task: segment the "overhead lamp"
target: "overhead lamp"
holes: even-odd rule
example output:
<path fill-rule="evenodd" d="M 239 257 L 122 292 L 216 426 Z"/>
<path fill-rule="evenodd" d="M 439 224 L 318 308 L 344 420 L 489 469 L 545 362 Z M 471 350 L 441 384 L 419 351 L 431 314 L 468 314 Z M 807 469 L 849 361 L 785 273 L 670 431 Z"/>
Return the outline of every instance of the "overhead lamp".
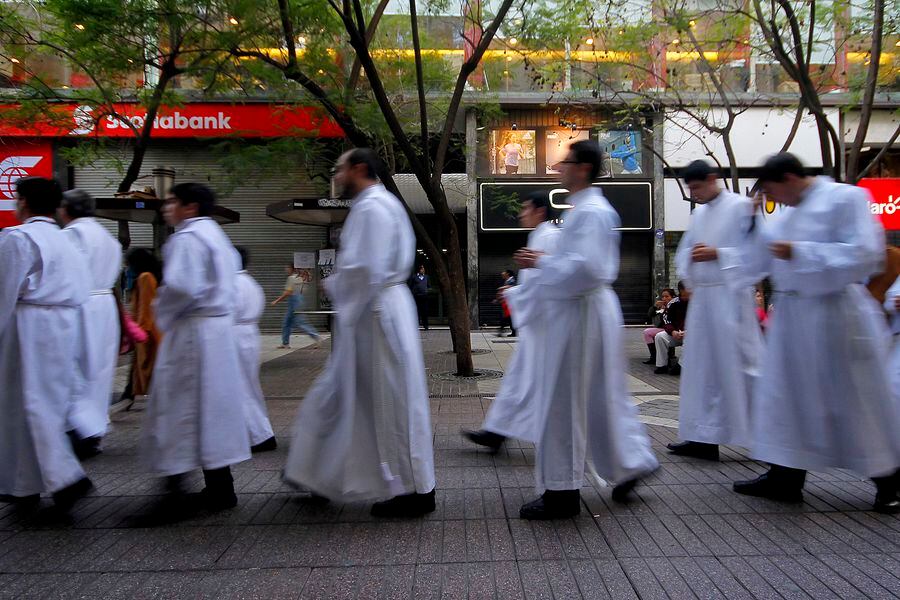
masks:
<path fill-rule="evenodd" d="M 129 64 L 133 64 L 134 62 L 134 60 L 130 58 L 128 58 L 127 61 Z"/>
<path fill-rule="evenodd" d="M 69 86 L 67 85 L 62 85 L 61 88 L 64 89 L 69 89 Z"/>
<path fill-rule="evenodd" d="M 625 33 L 626 32 L 622 29 L 621 29 L 618 31 L 619 35 L 624 35 Z"/>
<path fill-rule="evenodd" d="M 319 69 L 318 72 L 319 75 L 324 75 L 325 73 L 326 72 L 322 69 Z"/>
<path fill-rule="evenodd" d="M 510 62 L 512 61 L 512 57 L 511 56 L 507 56 L 506 58 L 506 62 Z"/>
<path fill-rule="evenodd" d="M 84 31 L 85 30 L 85 26 L 84 25 L 80 23 L 76 23 L 75 25 L 74 23 L 74 27 L 80 31 Z"/>
<path fill-rule="evenodd" d="M 900 48 L 900 40 L 899 40 L 895 43 L 895 47 L 896 47 Z"/>
<path fill-rule="evenodd" d="M 508 42 L 510 46 L 514 46 L 516 45 L 518 41 L 517 38 L 513 37 L 509 39 Z"/>
<path fill-rule="evenodd" d="M 229 17 L 229 23 L 234 26 L 235 26 L 239 25 L 239 21 L 236 18 L 232 16 L 233 17 Z"/>
<path fill-rule="evenodd" d="M 679 39 L 675 39 L 671 41 L 672 46 L 673 45 L 677 45 L 680 44 L 680 40 Z"/>
<path fill-rule="evenodd" d="M 594 43 L 594 39 L 591 37 L 590 37 L 586 39 L 585 43 L 588 45 L 593 45 Z"/>
<path fill-rule="evenodd" d="M 509 71 L 508 70 L 504 70 L 503 73 L 503 75 L 507 76 L 509 75 Z"/>
<path fill-rule="evenodd" d="M 689 22 L 689 26 L 693 28 L 694 27 L 696 26 L 696 22 L 694 20 L 690 20 Z"/>
<path fill-rule="evenodd" d="M 10 58 L 10 62 L 14 64 L 20 64 L 20 60 L 14 57 L 12 58 Z"/>

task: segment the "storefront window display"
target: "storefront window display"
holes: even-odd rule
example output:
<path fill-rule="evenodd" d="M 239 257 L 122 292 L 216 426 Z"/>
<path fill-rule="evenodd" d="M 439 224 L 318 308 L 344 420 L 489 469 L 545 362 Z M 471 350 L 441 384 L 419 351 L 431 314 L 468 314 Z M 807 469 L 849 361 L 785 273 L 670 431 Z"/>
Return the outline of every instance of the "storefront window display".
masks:
<path fill-rule="evenodd" d="M 545 170 L 546 174 L 557 174 L 560 172 L 552 168 L 565 159 L 571 144 L 577 141 L 590 139 L 590 132 L 586 130 L 559 129 L 553 130 L 546 130 L 545 142 L 546 156 L 546 166 Z"/>
<path fill-rule="evenodd" d="M 521 130 L 507 129 L 492 131 L 490 137 L 490 173 L 496 175 L 536 175 L 536 132 L 532 130 Z"/>
<path fill-rule="evenodd" d="M 604 169 L 604 175 L 610 177 L 616 177 L 642 174 L 642 153 L 640 133 L 626 130 L 612 130 L 608 131 L 598 131 L 597 140 L 603 150 L 607 163 Z"/>

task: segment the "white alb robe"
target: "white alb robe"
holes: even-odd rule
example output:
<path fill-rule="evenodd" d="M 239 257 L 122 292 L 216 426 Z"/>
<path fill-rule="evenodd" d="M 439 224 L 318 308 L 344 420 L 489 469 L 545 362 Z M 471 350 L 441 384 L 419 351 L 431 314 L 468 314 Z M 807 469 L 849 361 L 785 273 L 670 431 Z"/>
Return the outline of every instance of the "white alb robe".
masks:
<path fill-rule="evenodd" d="M 533 442 L 537 441 L 539 433 L 538 407 L 542 396 L 541 388 L 546 382 L 543 370 L 543 339 L 552 321 L 547 303 L 532 298 L 536 277 L 540 272 L 535 269 L 524 269 L 519 272 L 517 285 L 505 291 L 505 296 L 518 337 L 515 351 L 508 365 L 499 390 L 489 408 L 482 429 L 508 437 Z M 551 222 L 544 222 L 528 234 L 527 247 L 550 255 L 554 252 L 559 238 L 559 228 Z"/>
<path fill-rule="evenodd" d="M 284 478 L 332 499 L 365 501 L 386 498 L 400 494 L 429 492 L 435 487 L 428 393 L 415 304 L 406 282 L 415 260 L 415 235 L 402 203 L 379 184 L 367 188 L 356 197 L 344 226 L 334 274 L 325 280 L 325 288 L 337 311 L 334 348 L 323 374 L 318 378 L 299 407 Z"/>
<path fill-rule="evenodd" d="M 248 272 L 243 270 L 237 273 L 236 288 L 235 335 L 238 349 L 241 371 L 245 387 L 244 402 L 244 410 L 251 445 L 257 445 L 275 436 L 268 416 L 266 403 L 260 382 L 260 335 L 258 323 L 265 307 L 265 297 L 262 288 Z"/>
<path fill-rule="evenodd" d="M 75 431 L 80 438 L 106 435 L 109 419 L 108 414 L 120 345 L 120 323 L 117 305 L 113 292 L 122 267 L 122 251 L 120 243 L 114 238 L 93 218 L 86 217 L 72 220 L 63 230 L 85 257 L 90 273 L 89 281 L 90 297 L 80 310 L 80 320 L 83 331 L 83 343 L 80 349 L 83 354 L 79 362 L 84 367 L 76 372 L 76 390 L 71 402 L 68 417 L 68 428 Z"/>
<path fill-rule="evenodd" d="M 781 219 L 762 228 L 754 239 L 755 256 L 764 270 L 770 270 L 775 290 L 773 314 L 769 321 L 761 374 L 752 405 L 752 457 L 783 466 L 812 470 L 847 468 L 867 476 L 883 476 L 900 467 L 900 404 L 893 397 L 887 374 L 888 342 L 883 311 L 861 283 L 880 270 L 884 255 L 884 232 L 870 213 L 865 191 L 820 177 L 809 187 L 799 205 L 788 210 Z M 768 243 L 783 240 L 792 243 L 792 257 L 788 260 L 775 259 L 768 250 Z"/>
<path fill-rule="evenodd" d="M 51 218 L 35 217 L 16 227 L 6 228 L 0 234 L 0 384 L 0 493 L 21 496 L 57 491 L 83 478 L 85 474 L 74 453 L 66 432 L 66 416 L 75 380 L 76 350 L 81 343 L 78 310 L 88 299 L 90 278 L 83 256 Z"/>
<path fill-rule="evenodd" d="M 209 217 L 184 220 L 164 246 L 163 279 L 155 304 L 156 323 L 163 336 L 156 360 L 142 436 L 142 455 L 146 468 L 155 475 L 162 476 L 181 474 L 199 468 L 210 470 L 225 467 L 250 458 L 249 438 L 244 413 L 243 387 L 234 328 L 235 281 L 239 267 L 236 252 L 222 229 Z"/>
<path fill-rule="evenodd" d="M 683 370 L 680 382 L 679 435 L 684 440 L 716 444 L 748 445 L 750 433 L 750 403 L 762 353 L 762 333 L 755 313 L 754 284 L 764 278 L 744 256 L 743 252 L 753 213 L 752 203 L 748 198 L 723 190 L 716 198 L 694 210 L 690 227 L 681 240 L 675 257 L 678 275 L 692 292 L 685 327 L 686 334 L 681 362 Z M 715 261 L 693 262 L 690 257 L 693 247 L 699 243 L 715 248 L 718 256 Z"/>
<path fill-rule="evenodd" d="M 578 489 L 583 485 L 586 459 L 600 477 L 611 482 L 620 483 L 655 470 L 658 464 L 645 429 L 638 419 L 636 407 L 630 402 L 626 386 L 622 336 L 623 319 L 618 298 L 610 286 L 617 279 L 619 264 L 619 216 L 598 189 L 592 187 L 571 195 L 568 201 L 575 206 L 566 213 L 556 253 L 539 258 L 535 298 L 549 302 L 553 321 L 547 332 L 543 368 L 547 383 L 541 414 L 542 432 L 536 448 L 536 486 L 538 491 Z"/>
<path fill-rule="evenodd" d="M 896 403 L 900 403 L 900 313 L 895 306 L 895 298 L 900 295 L 900 277 L 898 277 L 886 294 L 884 306 L 890 317 L 890 329 L 893 337 L 892 342 L 892 350 L 889 362 L 889 375 L 891 383 L 891 388 L 894 393 Z"/>

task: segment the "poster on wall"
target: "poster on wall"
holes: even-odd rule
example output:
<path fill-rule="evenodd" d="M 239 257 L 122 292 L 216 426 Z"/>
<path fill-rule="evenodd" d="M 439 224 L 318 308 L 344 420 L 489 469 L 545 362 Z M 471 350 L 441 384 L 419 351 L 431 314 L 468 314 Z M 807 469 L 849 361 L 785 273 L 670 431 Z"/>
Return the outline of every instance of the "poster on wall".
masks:
<path fill-rule="evenodd" d="M 590 133 L 588 130 L 557 129 L 557 130 L 547 130 L 545 139 L 546 159 L 546 174 L 557 174 L 561 172 L 553 168 L 566 158 L 570 145 L 578 141 L 589 139 Z"/>
<path fill-rule="evenodd" d="M 318 251 L 318 269 L 319 281 L 321 282 L 333 273 L 336 257 L 336 251 L 333 249 L 323 249 Z M 328 310 L 332 308 L 331 300 L 323 293 L 319 295 L 319 310 Z"/>
<path fill-rule="evenodd" d="M 502 129 L 491 131 L 489 152 L 491 173 L 497 175 L 509 175 L 536 174 L 536 130 L 529 130 Z"/>
<path fill-rule="evenodd" d="M 315 281 L 316 256 L 315 252 L 293 252 L 293 265 L 304 283 L 310 284 Z"/>
<path fill-rule="evenodd" d="M 610 130 L 597 132 L 597 140 L 604 154 L 605 163 L 602 171 L 604 177 L 616 177 L 642 174 L 642 155 L 641 136 L 640 132 L 628 130 Z"/>

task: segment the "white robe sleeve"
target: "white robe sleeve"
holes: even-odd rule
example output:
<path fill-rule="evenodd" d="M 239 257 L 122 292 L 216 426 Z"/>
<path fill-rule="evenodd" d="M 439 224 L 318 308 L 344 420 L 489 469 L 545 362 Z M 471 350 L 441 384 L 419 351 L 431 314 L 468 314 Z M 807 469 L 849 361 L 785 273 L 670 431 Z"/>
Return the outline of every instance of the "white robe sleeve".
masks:
<path fill-rule="evenodd" d="M 860 189 L 849 186 L 840 186 L 841 190 L 834 193 L 835 222 L 837 226 L 837 240 L 832 242 L 797 241 L 792 243 L 792 256 L 790 260 L 790 268 L 793 274 L 792 288 L 811 295 L 830 294 L 850 284 L 866 281 L 871 274 L 878 271 L 884 260 L 884 233 L 871 214 L 865 193 Z"/>
<path fill-rule="evenodd" d="M 4 235 L 0 234 L 0 287 L 0 334 L 4 331 L 13 317 L 23 284 L 26 280 L 33 263 L 33 259 L 28 250 L 29 242 L 23 235 L 10 232 Z"/>
<path fill-rule="evenodd" d="M 691 256 L 692 250 L 695 244 L 693 240 L 693 228 L 696 221 L 693 219 L 688 229 L 682 237 L 677 248 L 675 258 L 676 271 L 678 279 L 683 281 L 689 289 L 693 287 L 691 275 L 691 269 L 692 261 Z"/>
<path fill-rule="evenodd" d="M 604 212 L 588 210 L 574 216 L 565 230 L 556 255 L 543 255 L 537 262 L 537 268 L 541 270 L 537 282 L 536 296 L 543 298 L 577 297 L 603 285 L 611 284 L 615 278 L 619 263 L 619 234 L 612 229 L 616 226 Z"/>
<path fill-rule="evenodd" d="M 390 256 L 393 246 L 387 237 L 394 227 L 389 221 L 388 214 L 376 206 L 357 205 L 350 227 L 342 232 L 341 243 L 335 273 L 324 281 L 325 289 L 342 319 L 347 323 L 355 322 L 361 313 L 388 283 Z"/>
<path fill-rule="evenodd" d="M 900 311 L 897 311 L 895 303 L 895 298 L 900 296 L 900 275 L 898 277 L 886 293 L 885 295 L 884 308 L 891 315 L 900 314 Z M 2 330 L 1 326 L 0 330 Z"/>
<path fill-rule="evenodd" d="M 211 285 L 207 278 L 207 270 L 204 260 L 205 249 L 202 244 L 193 239 L 193 234 L 186 233 L 172 236 L 167 244 L 164 258 L 163 285 L 159 288 L 156 299 L 155 314 L 158 328 L 164 332 L 170 330 L 173 323 L 190 309 L 197 299 L 206 296 Z"/>

